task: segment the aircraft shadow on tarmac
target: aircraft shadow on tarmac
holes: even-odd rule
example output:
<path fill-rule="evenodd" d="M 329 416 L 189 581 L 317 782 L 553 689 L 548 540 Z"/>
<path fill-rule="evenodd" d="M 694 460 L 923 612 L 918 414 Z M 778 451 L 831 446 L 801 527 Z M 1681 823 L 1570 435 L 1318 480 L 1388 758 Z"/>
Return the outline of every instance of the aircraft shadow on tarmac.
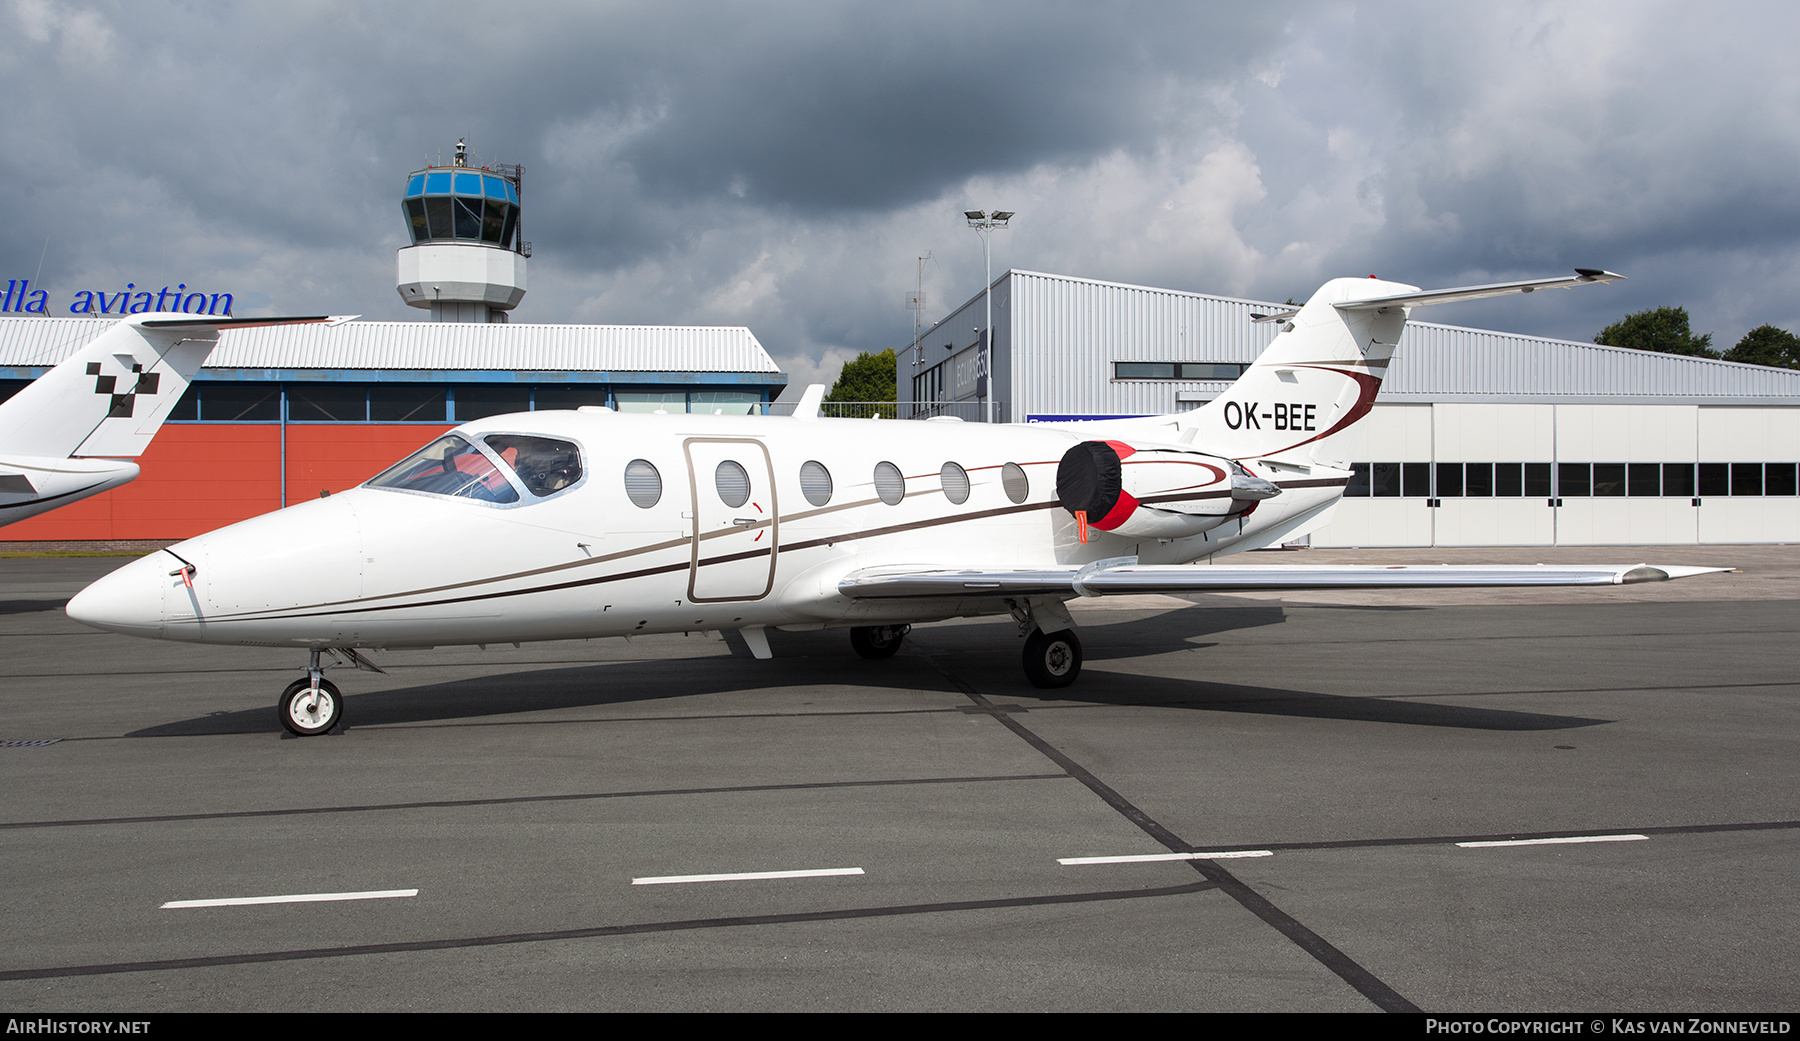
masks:
<path fill-rule="evenodd" d="M 854 656 L 842 632 L 769 633 L 776 658 L 761 663 L 721 654 L 604 662 L 548 670 L 497 663 L 494 675 L 355 693 L 354 686 L 382 682 L 367 674 L 335 673 L 344 687 L 347 726 L 449 723 L 491 716 L 662 702 L 694 696 L 790 687 L 825 687 L 848 684 L 915 690 L 944 690 L 947 678 L 938 665 L 954 659 L 954 672 L 983 693 L 1025 703 L 1117 705 L 1501 731 L 1559 730 L 1605 724 L 1611 720 L 1124 673 L 1095 668 L 1095 663 L 1217 646 L 1195 639 L 1210 633 L 1282 623 L 1286 616 L 1279 606 L 1244 609 L 1174 611 L 1153 620 L 1134 618 L 1080 626 L 1089 665 L 1074 688 L 1052 692 L 1030 687 L 1018 671 L 1010 624 L 981 623 L 921 631 L 900 656 L 887 662 L 864 662 Z M 270 706 L 262 705 L 135 730 L 133 738 L 282 732 Z"/>

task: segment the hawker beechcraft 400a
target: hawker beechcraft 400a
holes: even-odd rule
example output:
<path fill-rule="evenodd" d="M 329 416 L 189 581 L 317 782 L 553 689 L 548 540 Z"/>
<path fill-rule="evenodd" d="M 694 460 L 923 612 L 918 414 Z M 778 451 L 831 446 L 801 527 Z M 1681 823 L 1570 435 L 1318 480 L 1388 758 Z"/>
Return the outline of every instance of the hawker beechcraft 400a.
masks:
<path fill-rule="evenodd" d="M 1346 488 L 1354 425 L 1369 413 L 1411 307 L 1609 280 L 1611 272 L 1582 270 L 1570 277 L 1437 291 L 1372 279 L 1333 279 L 1300 308 L 1263 317 L 1281 330 L 1253 366 L 1219 399 L 1180 415 L 1059 426 L 818 419 L 819 387 L 809 388 L 794 417 L 619 414 L 603 408 L 501 415 L 461 425 L 356 489 L 220 529 L 137 560 L 86 588 L 66 608 L 72 619 L 117 633 L 200 643 L 288 646 L 309 651 L 307 672 L 281 695 L 279 717 L 294 734 L 319 734 L 339 722 L 343 697 L 321 673 L 336 663 L 375 669 L 363 650 L 735 629 L 756 658 L 770 657 L 767 629 L 846 628 L 855 651 L 872 660 L 892 656 L 914 622 L 1011 613 L 1024 637 L 1024 673 L 1040 688 L 1073 683 L 1083 658 L 1066 600 L 1112 594 L 1262 589 L 1612 584 L 1668 579 L 1716 569 L 1640 565 L 1496 567 L 1209 566 L 1227 554 L 1282 543 L 1323 525 Z"/>
<path fill-rule="evenodd" d="M 281 324 L 341 323 L 355 316 L 239 319 L 151 312 L 123 319 L 0 405 L 0 525 L 6 525 L 128 483 L 139 474 L 139 466 L 127 458 L 141 455 L 211 352 L 222 329 Z"/>

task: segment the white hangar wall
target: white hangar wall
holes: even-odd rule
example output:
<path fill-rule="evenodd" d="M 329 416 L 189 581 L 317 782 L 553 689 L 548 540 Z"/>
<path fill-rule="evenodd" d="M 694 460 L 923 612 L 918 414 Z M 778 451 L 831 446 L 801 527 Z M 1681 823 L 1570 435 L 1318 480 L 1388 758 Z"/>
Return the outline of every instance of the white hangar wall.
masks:
<path fill-rule="evenodd" d="M 1586 343 L 1410 321 L 1353 461 L 1359 473 L 1329 525 L 1312 535 L 1314 546 L 1433 546 L 1800 542 L 1800 371 L 1641 352 Z M 1027 271 L 1008 271 L 993 282 L 997 408 L 1002 421 L 1037 421 L 1159 414 L 1187 410 L 1214 397 L 1273 340 L 1275 329 L 1250 317 L 1280 305 Z M 917 348 L 897 352 L 901 415 L 953 414 L 977 420 L 986 388 L 977 373 L 984 300 L 979 293 L 925 333 Z"/>

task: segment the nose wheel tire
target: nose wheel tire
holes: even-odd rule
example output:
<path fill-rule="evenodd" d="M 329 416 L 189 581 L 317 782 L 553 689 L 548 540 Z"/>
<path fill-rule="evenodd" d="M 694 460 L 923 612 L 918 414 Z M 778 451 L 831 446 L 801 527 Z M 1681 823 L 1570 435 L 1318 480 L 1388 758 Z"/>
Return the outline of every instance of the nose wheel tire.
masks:
<path fill-rule="evenodd" d="M 325 733 L 340 721 L 342 706 L 342 698 L 337 688 L 330 681 L 321 679 L 315 689 L 309 679 L 300 679 L 289 685 L 284 691 L 278 704 L 278 716 L 286 729 L 297 736 L 311 736 Z"/>
<path fill-rule="evenodd" d="M 1026 640 L 1023 655 L 1023 667 L 1028 680 L 1037 688 L 1054 689 L 1070 686 L 1079 675 L 1082 661 L 1081 643 L 1073 631 L 1065 630 L 1047 634 L 1040 630 L 1034 630 Z"/>
<path fill-rule="evenodd" d="M 877 660 L 890 658 L 897 653 L 910 626 L 876 626 L 872 627 L 855 627 L 850 630 L 851 644 L 856 653 L 864 659 Z"/>

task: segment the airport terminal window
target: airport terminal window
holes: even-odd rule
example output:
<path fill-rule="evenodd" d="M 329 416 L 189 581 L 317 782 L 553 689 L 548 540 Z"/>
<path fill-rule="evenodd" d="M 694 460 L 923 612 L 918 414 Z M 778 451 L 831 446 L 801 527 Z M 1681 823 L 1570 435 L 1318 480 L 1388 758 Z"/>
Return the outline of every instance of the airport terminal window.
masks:
<path fill-rule="evenodd" d="M 445 386 L 421 383 L 389 383 L 372 385 L 368 389 L 368 411 L 370 422 L 446 422 L 448 412 L 448 393 Z"/>
<path fill-rule="evenodd" d="M 581 383 L 539 386 L 535 390 L 535 408 L 539 410 L 556 409 L 574 409 L 586 405 L 607 405 L 607 389 L 604 385 Z M 680 407 L 673 411 L 684 411 Z"/>
<path fill-rule="evenodd" d="M 952 461 L 944 463 L 940 473 L 941 486 L 947 499 L 954 504 L 960 505 L 966 502 L 970 493 L 970 482 L 966 472 L 960 465 Z"/>
<path fill-rule="evenodd" d="M 454 421 L 461 422 L 496 415 L 529 411 L 531 407 L 531 392 L 529 387 L 512 385 L 500 386 L 458 385 L 454 393 Z"/>
<path fill-rule="evenodd" d="M 573 442 L 531 435 L 497 434 L 484 437 L 484 443 L 511 467 L 529 492 L 538 497 L 547 497 L 573 485 L 580 480 L 582 473 L 581 453 Z"/>
<path fill-rule="evenodd" d="M 688 393 L 688 411 L 703 414 L 746 415 L 756 414 L 761 401 L 761 392 L 727 391 L 696 391 Z"/>
<path fill-rule="evenodd" d="M 474 445 L 455 435 L 445 435 L 370 481 L 369 487 L 388 488 L 467 498 L 498 504 L 508 504 L 519 501 L 518 493 L 500 468 Z"/>
<path fill-rule="evenodd" d="M 1248 365 L 1236 363 L 1198 362 L 1114 362 L 1114 378 L 1120 380 L 1132 379 L 1193 380 L 1235 380 L 1248 369 Z"/>
<path fill-rule="evenodd" d="M 1592 487 L 1591 494 L 1595 497 L 1622 497 L 1626 495 L 1625 464 L 1619 463 L 1593 463 L 1592 468 Z"/>
<path fill-rule="evenodd" d="M 316 383 L 295 383 L 288 386 L 288 417 L 291 422 L 364 422 L 368 419 L 366 386 L 358 384 Z M 203 411 L 207 403 L 203 396 Z"/>
<path fill-rule="evenodd" d="M 1692 497 L 1695 493 L 1695 465 L 1691 463 L 1681 464 L 1662 464 L 1662 481 L 1663 495 L 1673 497 Z"/>
<path fill-rule="evenodd" d="M 235 422 L 280 421 L 281 397 L 279 384 L 254 382 L 216 382 L 198 381 L 189 387 L 199 389 L 199 410 L 197 419 L 207 422 Z"/>
<path fill-rule="evenodd" d="M 833 488 L 832 480 L 828 470 L 818 461 L 807 461 L 800 469 L 799 478 L 802 492 L 807 501 L 816 507 L 824 507 L 830 500 Z"/>
<path fill-rule="evenodd" d="M 905 493 L 904 476 L 894 463 L 883 461 L 875 465 L 873 476 L 874 486 L 879 498 L 888 505 L 897 505 L 903 500 Z"/>
<path fill-rule="evenodd" d="M 1800 486 L 1797 486 L 1797 472 L 1800 466 L 1794 463 L 1770 463 L 1765 465 L 1764 495 L 1769 496 L 1794 496 L 1800 493 Z"/>
<path fill-rule="evenodd" d="M 654 465 L 643 459 L 634 459 L 627 465 L 624 475 L 624 482 L 627 495 L 632 503 L 641 508 L 648 509 L 658 504 L 662 491 L 662 484 L 660 474 Z"/>
<path fill-rule="evenodd" d="M 615 395 L 615 406 L 619 412 L 649 412 L 664 411 L 672 414 L 688 412 L 686 392 L 680 391 L 618 391 Z"/>

